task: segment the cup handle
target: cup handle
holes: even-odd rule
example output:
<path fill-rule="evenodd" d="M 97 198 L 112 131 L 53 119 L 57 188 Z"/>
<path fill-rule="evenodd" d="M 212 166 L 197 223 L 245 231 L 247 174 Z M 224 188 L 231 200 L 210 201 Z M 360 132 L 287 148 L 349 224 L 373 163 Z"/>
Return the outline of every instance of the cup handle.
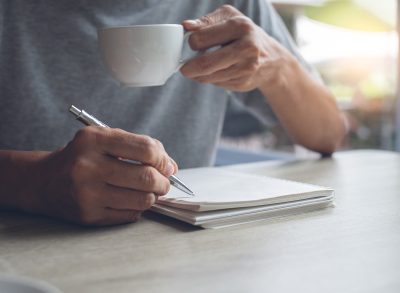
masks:
<path fill-rule="evenodd" d="M 177 67 L 175 70 L 175 72 L 178 72 L 184 64 L 193 58 L 192 56 L 192 58 L 182 59 L 180 59 Z M 184 34 L 183 43 L 184 43 L 189 40 L 190 35 L 194 32 L 187 32 Z M 197 56 L 203 52 L 198 52 L 200 53 L 198 53 L 193 57 Z"/>

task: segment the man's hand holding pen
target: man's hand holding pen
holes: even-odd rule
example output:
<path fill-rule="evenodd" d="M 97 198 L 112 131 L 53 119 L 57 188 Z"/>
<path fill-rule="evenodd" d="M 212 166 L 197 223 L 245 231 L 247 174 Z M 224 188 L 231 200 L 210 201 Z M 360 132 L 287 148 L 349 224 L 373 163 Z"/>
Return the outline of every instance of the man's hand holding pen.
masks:
<path fill-rule="evenodd" d="M 166 195 L 170 187 L 168 177 L 177 172 L 177 165 L 168 155 L 160 142 L 148 136 L 138 135 L 117 129 L 89 126 L 80 130 L 66 147 L 44 157 L 36 167 L 36 171 L 40 172 L 42 179 L 37 191 L 38 199 L 23 208 L 32 212 L 44 214 L 87 225 L 108 225 L 135 221 L 140 216 L 141 212 L 151 207 L 158 196 Z M 117 158 L 141 161 L 143 165 L 135 165 L 124 161 Z"/>

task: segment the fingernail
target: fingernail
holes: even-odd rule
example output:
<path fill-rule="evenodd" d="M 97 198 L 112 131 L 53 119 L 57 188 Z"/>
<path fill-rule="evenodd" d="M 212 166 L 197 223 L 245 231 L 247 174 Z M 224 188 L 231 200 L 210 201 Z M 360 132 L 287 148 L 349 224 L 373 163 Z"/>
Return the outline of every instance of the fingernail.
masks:
<path fill-rule="evenodd" d="M 166 173 L 167 177 L 172 176 L 175 170 L 174 166 L 170 160 L 167 165 L 166 171 L 167 175 Z"/>

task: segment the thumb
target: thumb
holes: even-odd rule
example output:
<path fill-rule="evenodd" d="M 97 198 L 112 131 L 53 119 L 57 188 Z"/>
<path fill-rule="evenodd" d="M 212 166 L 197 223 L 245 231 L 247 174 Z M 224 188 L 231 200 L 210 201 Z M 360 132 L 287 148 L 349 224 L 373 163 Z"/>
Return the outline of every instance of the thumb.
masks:
<path fill-rule="evenodd" d="M 225 20 L 222 16 L 221 12 L 217 10 L 217 11 L 214 12 L 197 19 L 191 20 L 186 20 L 182 22 L 182 24 L 186 30 L 191 31 L 197 30 L 209 26 L 219 23 Z"/>
<path fill-rule="evenodd" d="M 224 5 L 208 14 L 197 19 L 191 20 L 186 20 L 182 22 L 182 24 L 186 30 L 191 31 L 196 30 L 223 22 L 235 16 L 242 15 L 237 9 L 232 6 L 228 5 Z"/>
<path fill-rule="evenodd" d="M 183 26 L 185 30 L 190 31 L 194 31 L 199 29 L 203 26 L 201 21 L 198 19 L 194 19 L 196 20 L 184 20 L 182 23 Z"/>

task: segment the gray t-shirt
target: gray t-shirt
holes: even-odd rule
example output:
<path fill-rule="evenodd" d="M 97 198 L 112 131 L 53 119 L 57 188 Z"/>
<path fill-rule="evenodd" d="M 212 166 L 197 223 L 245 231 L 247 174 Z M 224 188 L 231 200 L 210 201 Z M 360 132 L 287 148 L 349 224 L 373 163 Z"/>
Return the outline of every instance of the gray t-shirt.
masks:
<path fill-rule="evenodd" d="M 96 29 L 101 27 L 136 24 L 167 23 L 180 23 L 186 19 L 195 19 L 212 11 L 223 4 L 232 4 L 285 46 L 304 64 L 281 21 L 273 9 L 265 0 L 253 1 L 225 1 L 221 0 L 199 1 L 177 0 L 83 0 L 79 1 L 61 0 L 2 0 L 0 7 L 0 149 L 31 150 L 53 150 L 64 145 L 73 138 L 74 134 L 82 125 L 73 119 L 68 109 L 71 104 L 84 109 L 111 126 L 121 128 L 131 132 L 150 135 L 160 140 L 168 152 L 182 168 L 212 165 L 229 97 L 238 99 L 251 109 L 255 115 L 270 125 L 278 121 L 258 90 L 247 93 L 230 93 L 218 87 L 196 83 L 177 73 L 163 86 L 142 88 L 124 88 L 111 78 L 104 67 L 98 50 Z M 184 55 L 191 55 L 188 47 Z"/>

